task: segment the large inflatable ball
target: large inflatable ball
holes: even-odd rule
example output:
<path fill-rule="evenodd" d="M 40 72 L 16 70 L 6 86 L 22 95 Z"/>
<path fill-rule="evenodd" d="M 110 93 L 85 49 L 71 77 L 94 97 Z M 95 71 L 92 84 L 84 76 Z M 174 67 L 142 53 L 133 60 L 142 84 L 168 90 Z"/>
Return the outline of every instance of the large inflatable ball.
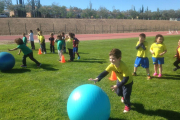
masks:
<path fill-rule="evenodd" d="M 110 102 L 108 97 L 106 93 L 99 87 L 95 85 L 89 84 L 84 84 L 74 89 L 70 95 L 68 99 L 67 105 L 67 109 L 68 115 L 70 120 L 108 120 L 110 115 Z"/>
<path fill-rule="evenodd" d="M 0 70 L 3 71 L 9 70 L 13 68 L 15 64 L 15 59 L 12 54 L 11 54 L 7 52 L 0 52 Z"/>

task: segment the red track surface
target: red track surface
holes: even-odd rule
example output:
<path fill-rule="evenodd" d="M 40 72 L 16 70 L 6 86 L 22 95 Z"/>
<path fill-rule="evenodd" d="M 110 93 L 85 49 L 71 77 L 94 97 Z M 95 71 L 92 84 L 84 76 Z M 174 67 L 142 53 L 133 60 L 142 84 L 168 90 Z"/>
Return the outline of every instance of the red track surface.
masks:
<path fill-rule="evenodd" d="M 103 34 L 76 34 L 76 36 L 80 41 L 89 40 L 97 40 L 112 39 L 128 38 L 138 37 L 140 33 L 143 33 L 141 32 L 138 32 L 134 33 L 119 33 Z M 18 37 L 22 38 L 22 35 L 2 35 L 4 36 L 0 36 L 0 40 L 9 40 L 13 41 L 16 38 L 20 38 Z M 145 33 L 147 37 L 150 36 L 155 36 L 157 34 L 162 34 L 163 36 L 168 35 L 178 35 L 176 34 L 168 34 L 168 31 L 164 31 L 166 32 L 142 32 Z M 47 42 L 48 42 L 48 38 L 51 36 L 47 35 L 44 35 Z M 37 41 L 37 37 L 38 36 L 34 35 L 35 41 Z M 56 35 L 55 36 L 56 38 Z M 28 36 L 27 37 L 28 39 Z"/>

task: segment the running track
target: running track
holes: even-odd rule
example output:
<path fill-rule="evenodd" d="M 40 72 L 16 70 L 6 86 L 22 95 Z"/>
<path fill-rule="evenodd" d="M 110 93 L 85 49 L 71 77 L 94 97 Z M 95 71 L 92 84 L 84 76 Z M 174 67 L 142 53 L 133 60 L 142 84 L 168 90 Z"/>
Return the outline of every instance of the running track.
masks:
<path fill-rule="evenodd" d="M 140 33 L 143 33 L 141 32 L 138 32 L 134 33 L 119 33 L 103 34 L 76 34 L 76 36 L 80 41 L 91 40 L 97 40 L 112 39 L 128 38 L 138 37 Z M 0 41 L 3 40 L 13 41 L 16 38 L 20 38 L 18 37 L 22 38 L 22 35 L 4 35 L 0 36 Z M 163 32 L 165 31 L 161 32 L 142 32 L 145 33 L 147 37 L 150 36 L 154 36 L 158 34 L 162 34 L 163 36 L 172 35 L 177 35 L 176 33 L 172 34 L 168 34 L 168 31 Z M 48 42 L 48 38 L 51 36 L 47 35 L 44 35 L 47 42 Z M 34 37 L 35 41 L 37 41 L 37 37 L 35 33 Z M 28 35 L 25 36 L 28 38 Z M 56 34 L 55 37 L 56 39 Z"/>

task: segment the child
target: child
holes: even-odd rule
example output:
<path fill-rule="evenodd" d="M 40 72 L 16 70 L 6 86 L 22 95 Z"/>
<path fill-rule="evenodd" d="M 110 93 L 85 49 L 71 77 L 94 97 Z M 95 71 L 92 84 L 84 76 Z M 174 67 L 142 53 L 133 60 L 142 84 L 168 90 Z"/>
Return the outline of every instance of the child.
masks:
<path fill-rule="evenodd" d="M 180 68 L 178 65 L 180 62 L 180 39 L 178 42 L 177 52 L 175 56 L 173 56 L 177 58 L 177 60 L 173 63 L 175 67 L 173 70 L 174 71 L 175 71 Z"/>
<path fill-rule="evenodd" d="M 158 77 L 162 77 L 162 64 L 164 64 L 164 58 L 163 56 L 167 51 L 165 44 L 163 43 L 164 39 L 164 38 L 161 34 L 157 34 L 159 35 L 156 35 L 155 39 L 155 43 L 152 44 L 150 48 L 150 51 L 152 55 L 152 58 L 154 66 L 154 72 L 153 76 L 157 76 L 158 75 Z M 159 76 L 157 73 L 157 70 L 159 64 Z"/>
<path fill-rule="evenodd" d="M 100 81 L 103 78 L 109 73 L 112 71 L 114 71 L 116 73 L 117 77 L 117 84 L 112 86 L 111 89 L 116 92 L 116 93 L 118 96 L 122 96 L 121 101 L 122 102 L 124 102 L 125 106 L 123 113 L 124 112 L 129 112 L 131 108 L 130 105 L 131 105 L 130 101 L 130 97 L 132 89 L 133 81 L 132 76 L 129 71 L 126 65 L 122 60 L 121 62 L 121 51 L 118 49 L 112 49 L 109 54 L 109 59 L 111 63 L 105 70 L 105 71 L 101 73 L 98 77 L 94 79 L 90 78 L 89 80 L 94 81 L 95 83 Z"/>
<path fill-rule="evenodd" d="M 35 50 L 34 39 L 33 35 L 33 31 L 31 29 L 29 35 L 29 40 L 31 43 L 31 49 L 34 50 Z"/>
<path fill-rule="evenodd" d="M 26 62 L 26 57 L 28 57 L 37 64 L 37 67 L 40 67 L 41 66 L 41 62 L 40 64 L 36 59 L 34 59 L 32 50 L 30 49 L 24 44 L 22 39 L 21 38 L 17 38 L 16 40 L 15 38 L 15 44 L 16 42 L 18 46 L 16 48 L 12 49 L 8 49 L 8 51 L 13 51 L 19 49 L 20 49 L 18 55 L 20 55 L 21 51 L 24 53 L 23 60 L 22 59 L 23 65 L 20 66 L 23 67 L 27 67 Z"/>
<path fill-rule="evenodd" d="M 148 43 L 146 40 L 145 42 L 146 36 L 144 33 L 141 33 L 139 36 L 139 40 L 136 45 L 136 49 L 138 50 L 136 59 L 134 65 L 134 73 L 131 75 L 136 76 L 137 68 L 138 67 L 141 65 L 142 67 L 146 69 L 147 74 L 147 78 L 148 80 L 151 79 L 149 69 L 149 61 L 147 57 L 147 51 Z"/>
<path fill-rule="evenodd" d="M 46 54 L 46 50 L 45 41 L 44 35 L 43 37 L 42 32 L 41 30 L 39 33 L 39 38 L 41 47 L 41 51 L 45 53 L 43 54 Z"/>
<path fill-rule="evenodd" d="M 73 34 L 71 33 L 70 32 L 68 36 L 67 34 L 65 40 L 68 42 L 66 44 L 69 52 L 70 58 L 69 62 L 70 60 L 70 62 L 74 60 L 73 53 Z"/>
<path fill-rule="evenodd" d="M 51 53 L 55 53 L 54 46 L 54 34 L 52 33 L 50 33 L 50 39 L 49 37 L 50 45 L 50 49 Z"/>
<path fill-rule="evenodd" d="M 27 40 L 26 35 L 27 34 L 23 33 L 23 42 L 26 46 L 27 43 Z"/>
<path fill-rule="evenodd" d="M 80 57 L 78 52 L 78 48 L 79 40 L 76 38 L 74 32 L 73 35 L 73 56 L 75 60 L 75 54 L 79 55 L 78 56 L 77 60 L 78 59 L 80 59 Z"/>
<path fill-rule="evenodd" d="M 62 40 L 62 36 L 60 35 L 58 35 L 56 41 L 55 41 L 57 44 L 57 48 L 59 57 L 59 61 L 61 61 L 61 58 L 63 54 L 61 53 L 63 53 L 64 41 Z"/>
<path fill-rule="evenodd" d="M 64 40 L 64 44 L 63 47 L 64 45 L 63 52 L 66 53 L 66 46 L 65 37 L 65 33 L 63 31 L 61 34 L 63 42 Z"/>

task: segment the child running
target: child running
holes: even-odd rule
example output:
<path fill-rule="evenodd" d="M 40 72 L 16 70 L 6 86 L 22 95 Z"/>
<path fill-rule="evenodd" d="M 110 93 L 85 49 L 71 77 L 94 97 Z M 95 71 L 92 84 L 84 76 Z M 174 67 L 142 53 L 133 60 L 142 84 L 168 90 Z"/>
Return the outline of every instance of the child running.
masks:
<path fill-rule="evenodd" d="M 51 53 L 55 53 L 54 46 L 54 34 L 52 33 L 50 33 L 50 39 L 49 37 L 50 45 L 50 49 Z"/>
<path fill-rule="evenodd" d="M 78 58 L 76 59 L 80 59 L 80 57 L 78 52 L 78 48 L 79 40 L 76 38 L 74 32 L 73 35 L 73 56 L 75 60 L 75 54 L 77 54 Z"/>
<path fill-rule="evenodd" d="M 73 61 L 74 60 L 73 53 L 73 34 L 72 33 L 68 33 L 70 34 L 66 35 L 66 39 L 65 37 L 67 47 L 69 52 L 70 58 L 69 62 Z"/>
<path fill-rule="evenodd" d="M 25 33 L 23 33 L 23 42 L 26 46 L 27 44 L 27 38 Z"/>
<path fill-rule="evenodd" d="M 63 54 L 63 50 L 64 42 L 62 39 L 62 36 L 60 35 L 58 35 L 56 41 L 55 41 L 57 44 L 57 48 L 59 57 L 59 61 L 61 61 L 61 58 Z"/>
<path fill-rule="evenodd" d="M 154 72 L 153 76 L 157 76 L 157 75 L 159 76 L 158 77 L 162 77 L 162 64 L 164 64 L 164 59 L 163 55 L 167 52 L 167 49 L 164 43 L 163 44 L 164 38 L 161 34 L 157 34 L 159 35 L 156 35 L 154 43 L 151 45 L 150 49 L 151 55 L 152 53 L 152 58 L 154 66 Z M 157 71 L 159 65 L 159 75 L 158 74 Z"/>
<path fill-rule="evenodd" d="M 132 90 L 133 80 L 132 76 L 128 69 L 128 68 L 124 62 L 122 61 L 121 60 L 121 51 L 118 49 L 112 49 L 109 54 L 109 59 L 111 63 L 105 70 L 105 71 L 101 73 L 98 77 L 94 79 L 90 78 L 89 80 L 91 81 L 98 82 L 112 71 L 114 71 L 116 73 L 117 79 L 117 84 L 111 87 L 112 91 L 115 91 L 118 96 L 122 96 L 121 101 L 122 102 L 124 102 L 125 106 L 123 113 L 124 112 L 129 112 L 131 108 L 130 98 Z"/>
<path fill-rule="evenodd" d="M 33 31 L 31 29 L 29 35 L 29 40 L 31 43 L 31 49 L 34 50 L 35 50 L 34 39 L 33 35 Z"/>
<path fill-rule="evenodd" d="M 148 47 L 148 43 L 146 40 L 145 42 L 146 36 L 144 33 L 141 33 L 139 36 L 139 40 L 136 45 L 136 49 L 138 50 L 136 59 L 134 65 L 134 71 L 132 75 L 135 76 L 136 76 L 137 68 L 138 67 L 141 65 L 142 67 L 146 69 L 147 74 L 147 78 L 148 80 L 152 78 L 150 77 L 149 64 L 149 60 L 147 56 Z"/>
<path fill-rule="evenodd" d="M 177 71 L 175 70 L 180 69 L 180 66 L 177 65 L 180 63 L 180 39 L 178 42 L 177 52 L 175 56 L 173 56 L 177 58 L 175 62 L 172 64 L 176 67 L 172 70 L 175 71 Z"/>
<path fill-rule="evenodd" d="M 18 54 L 19 56 L 21 52 L 21 50 L 24 54 L 22 62 L 24 64 L 20 66 L 23 67 L 27 67 L 26 61 L 26 57 L 28 57 L 37 64 L 37 67 L 40 67 L 41 66 L 41 62 L 40 64 L 33 56 L 33 53 L 31 49 L 29 48 L 24 44 L 22 39 L 21 38 L 17 38 L 16 40 L 15 38 L 15 44 L 16 42 L 18 46 L 16 48 L 12 49 L 8 49 L 8 51 L 13 51 L 19 49 L 20 49 Z"/>

